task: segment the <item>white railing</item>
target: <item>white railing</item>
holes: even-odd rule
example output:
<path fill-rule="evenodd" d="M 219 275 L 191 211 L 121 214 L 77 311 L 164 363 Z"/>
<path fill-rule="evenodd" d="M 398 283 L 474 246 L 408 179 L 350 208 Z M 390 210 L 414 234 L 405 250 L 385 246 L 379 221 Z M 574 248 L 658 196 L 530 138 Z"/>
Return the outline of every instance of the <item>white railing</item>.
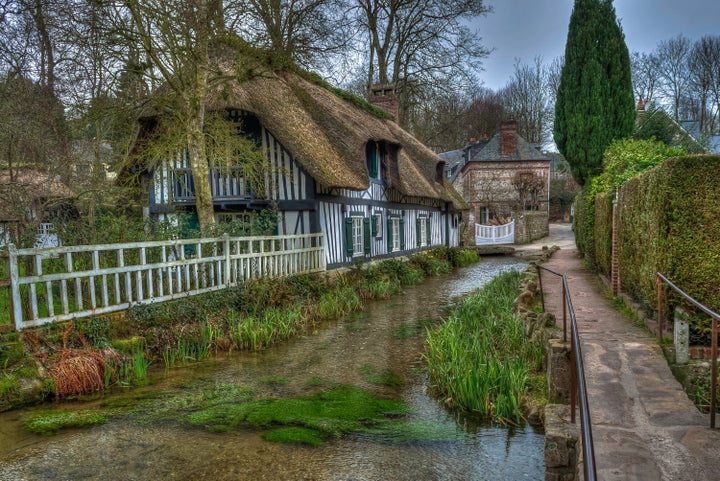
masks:
<path fill-rule="evenodd" d="M 284 276 L 325 271 L 324 234 L 251 237 L 228 237 L 130 243 L 84 246 L 72 246 L 38 249 L 18 249 L 12 244 L 7 245 L 7 271 L 10 279 L 0 279 L 0 285 L 9 285 L 12 318 L 17 330 L 47 323 L 121 311 L 137 304 L 153 303 L 228 288 L 249 279 Z"/>
<path fill-rule="evenodd" d="M 497 226 L 494 226 L 475 224 L 475 239 L 476 245 L 509 244 L 514 244 L 514 220 L 509 223 Z"/>

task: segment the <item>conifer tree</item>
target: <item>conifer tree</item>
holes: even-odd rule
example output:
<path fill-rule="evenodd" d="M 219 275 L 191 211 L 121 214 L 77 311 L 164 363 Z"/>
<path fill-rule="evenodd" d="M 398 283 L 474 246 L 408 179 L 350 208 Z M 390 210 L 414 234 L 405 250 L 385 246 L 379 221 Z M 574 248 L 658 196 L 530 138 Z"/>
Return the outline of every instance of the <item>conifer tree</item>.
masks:
<path fill-rule="evenodd" d="M 573 176 L 580 185 L 602 172 L 602 159 L 604 150 L 609 146 L 612 140 L 630 136 L 633 130 L 635 114 L 628 49 L 611 0 L 575 0 L 566 43 L 565 60 L 558 90 L 555 110 L 554 139 L 559 150 L 569 162 Z"/>

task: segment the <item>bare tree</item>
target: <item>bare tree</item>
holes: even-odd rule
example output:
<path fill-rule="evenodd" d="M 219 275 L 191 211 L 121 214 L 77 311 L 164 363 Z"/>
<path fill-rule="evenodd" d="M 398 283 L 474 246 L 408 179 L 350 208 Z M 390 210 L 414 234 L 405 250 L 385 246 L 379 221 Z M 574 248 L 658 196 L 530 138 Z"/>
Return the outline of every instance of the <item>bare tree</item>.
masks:
<path fill-rule="evenodd" d="M 531 171 L 520 171 L 515 174 L 512 181 L 513 186 L 517 192 L 520 204 L 524 210 L 537 210 L 539 207 L 539 196 L 543 191 L 546 181 L 535 173 Z"/>
<path fill-rule="evenodd" d="M 720 37 L 704 36 L 693 44 L 688 59 L 689 75 L 689 82 L 692 94 L 691 111 L 695 119 L 699 121 L 701 132 L 709 132 L 713 130 L 716 117 L 711 100 L 714 80 L 718 75 L 717 71 L 720 66 L 716 61 L 720 56 Z"/>
<path fill-rule="evenodd" d="M 190 165 L 194 179 L 208 179 L 209 169 L 205 137 L 206 99 L 214 83 L 222 81 L 211 68 L 210 47 L 212 39 L 223 30 L 221 0 L 124 0 L 115 7 L 116 30 L 138 44 L 151 62 L 155 73 L 161 78 L 165 86 L 164 105 L 159 106 L 165 121 L 160 132 L 165 134 L 162 151 L 181 151 L 187 148 Z M 208 182 L 197 181 L 195 185 L 196 207 L 201 230 L 211 228 L 215 223 L 212 196 Z"/>
<path fill-rule="evenodd" d="M 482 139 L 488 139 L 500 131 L 500 125 L 506 118 L 507 111 L 500 95 L 490 89 L 478 90 L 475 100 L 472 103 L 467 114 L 466 133 L 468 137 L 476 137 Z"/>
<path fill-rule="evenodd" d="M 638 101 L 643 100 L 643 101 L 652 102 L 654 98 L 660 82 L 660 63 L 658 57 L 655 53 L 633 52 L 630 57 L 631 65 L 631 72 L 635 97 Z"/>
<path fill-rule="evenodd" d="M 467 78 L 479 70 L 481 60 L 490 52 L 481 44 L 479 35 L 467 28 L 465 20 L 488 13 L 491 9 L 481 0 L 441 0 L 434 2 L 422 2 L 418 0 L 357 0 L 357 17 L 360 27 L 359 44 L 367 48 L 365 56 L 368 60 L 367 81 L 368 92 L 372 84 L 394 85 L 403 95 L 400 110 L 401 121 L 409 99 L 413 94 L 413 86 L 439 85 L 451 79 Z"/>
<path fill-rule="evenodd" d="M 536 57 L 532 65 L 523 64 L 516 60 L 514 75 L 502 92 L 506 110 L 518 122 L 518 131 L 525 139 L 534 144 L 540 145 L 546 141 L 549 135 L 550 118 L 554 115 L 554 106 L 551 102 L 547 86 L 548 78 L 547 67 L 543 65 L 542 57 Z"/>
<path fill-rule="evenodd" d="M 676 121 L 680 121 L 680 107 L 683 95 L 685 95 L 689 86 L 688 61 L 691 49 L 691 43 L 689 39 L 682 34 L 674 38 L 660 42 L 656 52 L 658 60 L 658 71 L 661 81 L 660 89 L 672 106 L 673 116 Z"/>
<path fill-rule="evenodd" d="M 225 19 L 229 20 L 228 29 L 234 31 L 255 46 L 265 48 L 275 56 L 287 59 L 306 68 L 317 66 L 343 52 L 350 38 L 350 21 L 345 14 L 347 7 L 343 4 L 344 0 L 236 0 L 227 2 Z"/>

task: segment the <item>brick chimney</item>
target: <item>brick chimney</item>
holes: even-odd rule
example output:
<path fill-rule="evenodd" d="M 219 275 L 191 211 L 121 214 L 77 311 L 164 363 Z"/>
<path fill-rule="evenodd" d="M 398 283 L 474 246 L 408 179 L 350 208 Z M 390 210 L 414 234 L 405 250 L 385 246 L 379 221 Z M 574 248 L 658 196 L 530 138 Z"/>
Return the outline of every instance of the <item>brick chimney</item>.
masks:
<path fill-rule="evenodd" d="M 506 121 L 501 124 L 500 153 L 503 156 L 513 156 L 517 155 L 517 123 L 514 121 Z"/>
<path fill-rule="evenodd" d="M 399 111 L 399 101 L 395 84 L 377 84 L 370 87 L 370 102 L 371 104 L 384 110 L 393 116 L 396 122 L 398 121 Z"/>

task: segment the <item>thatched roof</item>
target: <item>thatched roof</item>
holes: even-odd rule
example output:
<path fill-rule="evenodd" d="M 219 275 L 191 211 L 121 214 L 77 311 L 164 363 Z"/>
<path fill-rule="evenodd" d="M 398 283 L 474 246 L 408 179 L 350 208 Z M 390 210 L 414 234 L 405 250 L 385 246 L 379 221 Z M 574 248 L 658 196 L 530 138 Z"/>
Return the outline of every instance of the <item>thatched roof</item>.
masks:
<path fill-rule="evenodd" d="M 73 197 L 74 192 L 57 177 L 35 169 L 22 168 L 13 173 L 12 180 L 9 170 L 0 170 L 0 221 L 17 221 L 21 219 L 24 212 L 30 208 L 30 204 L 39 200 L 58 199 Z"/>
<path fill-rule="evenodd" d="M 211 110 L 238 109 L 253 113 L 262 123 L 288 150 L 299 163 L 324 187 L 363 190 L 369 187 L 369 174 L 366 166 L 365 149 L 368 141 L 384 142 L 395 147 L 397 154 L 397 166 L 389 166 L 386 181 L 404 195 L 422 197 L 439 198 L 453 203 L 459 208 L 452 187 L 435 178 L 439 163 L 445 164 L 438 156 L 391 120 L 379 118 L 349 101 L 342 99 L 324 87 L 311 82 L 294 73 L 265 70 L 254 74 L 249 80 L 228 82 L 212 95 L 208 105 Z M 229 62 L 221 67 L 225 74 L 234 75 L 234 64 Z"/>

